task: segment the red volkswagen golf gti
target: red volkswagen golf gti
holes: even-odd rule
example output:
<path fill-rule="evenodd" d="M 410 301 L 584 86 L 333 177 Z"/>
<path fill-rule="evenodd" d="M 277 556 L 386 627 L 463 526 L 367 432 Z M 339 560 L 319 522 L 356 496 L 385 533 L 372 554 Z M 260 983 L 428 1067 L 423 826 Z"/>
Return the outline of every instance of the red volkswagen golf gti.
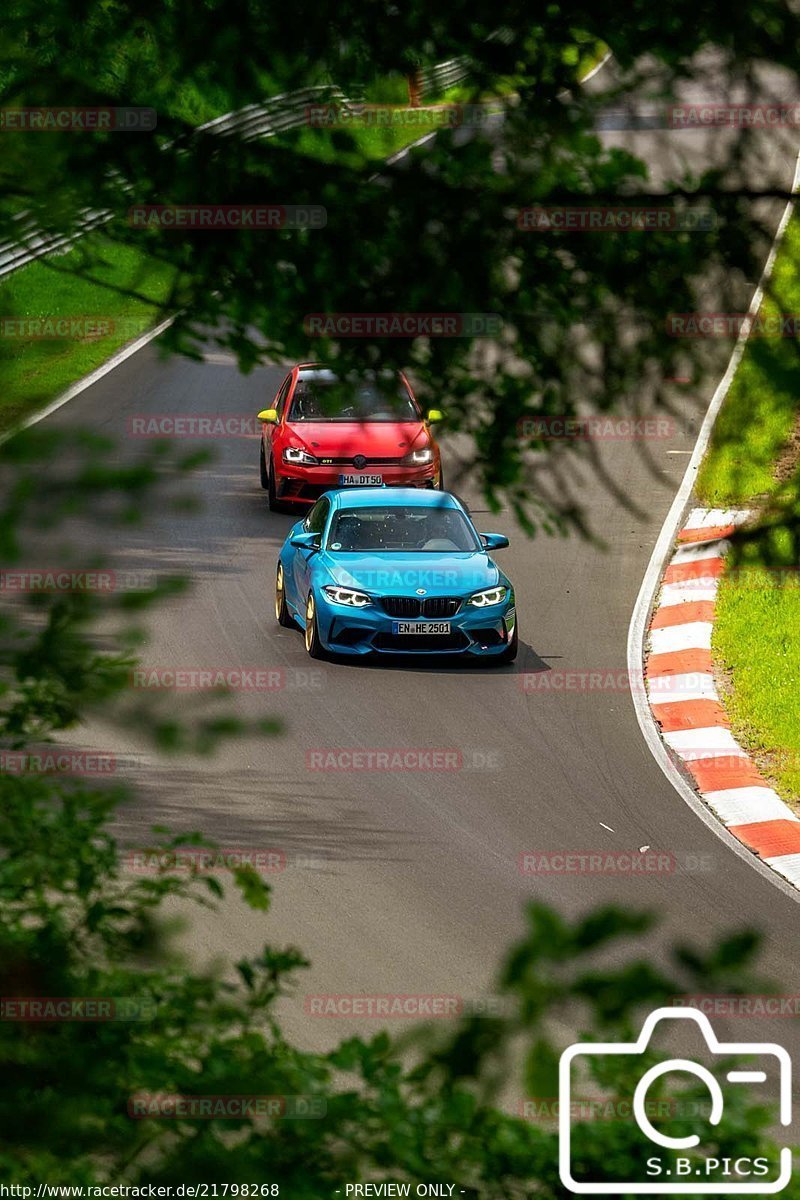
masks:
<path fill-rule="evenodd" d="M 429 426 L 443 417 L 436 409 L 423 416 L 404 373 L 368 373 L 353 381 L 341 380 L 331 371 L 314 364 L 300 364 L 291 370 L 278 391 L 273 407 L 260 411 L 257 418 L 263 422 L 260 455 L 261 486 L 268 491 L 270 509 L 279 510 L 286 505 L 312 505 L 324 491 L 337 487 L 379 485 L 443 488 L 440 452 Z"/>

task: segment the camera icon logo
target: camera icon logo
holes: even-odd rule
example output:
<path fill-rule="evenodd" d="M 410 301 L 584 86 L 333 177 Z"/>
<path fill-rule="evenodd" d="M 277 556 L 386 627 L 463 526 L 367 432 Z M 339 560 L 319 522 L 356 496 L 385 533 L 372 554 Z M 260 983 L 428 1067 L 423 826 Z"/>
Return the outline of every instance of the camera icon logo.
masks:
<path fill-rule="evenodd" d="M 640 1181 L 575 1178 L 571 1104 L 575 1098 L 574 1085 L 582 1060 L 602 1060 L 602 1056 L 641 1056 L 647 1050 L 657 1024 L 669 1021 L 692 1021 L 699 1029 L 711 1054 L 722 1056 L 759 1056 L 760 1062 L 752 1067 L 726 1070 L 725 1077 L 730 1084 L 775 1084 L 780 1124 L 787 1127 L 791 1121 L 791 1060 L 785 1048 L 775 1043 L 736 1043 L 719 1041 L 707 1016 L 696 1009 L 663 1007 L 647 1016 L 637 1041 L 628 1043 L 581 1043 L 570 1046 L 562 1053 L 559 1064 L 559 1175 L 564 1186 L 573 1193 L 595 1195 L 681 1194 L 768 1195 L 782 1191 L 792 1179 L 792 1149 L 783 1147 L 773 1163 L 765 1157 L 718 1158 L 706 1157 L 697 1149 L 702 1143 L 698 1133 L 676 1138 L 654 1128 L 647 1111 L 647 1093 L 652 1084 L 666 1073 L 683 1072 L 703 1081 L 710 1095 L 710 1110 L 707 1117 L 698 1117 L 698 1124 L 718 1125 L 723 1117 L 724 1097 L 719 1081 L 707 1067 L 688 1059 L 674 1058 L 658 1063 L 642 1073 L 634 1091 L 631 1108 L 635 1122 L 644 1139 Z"/>

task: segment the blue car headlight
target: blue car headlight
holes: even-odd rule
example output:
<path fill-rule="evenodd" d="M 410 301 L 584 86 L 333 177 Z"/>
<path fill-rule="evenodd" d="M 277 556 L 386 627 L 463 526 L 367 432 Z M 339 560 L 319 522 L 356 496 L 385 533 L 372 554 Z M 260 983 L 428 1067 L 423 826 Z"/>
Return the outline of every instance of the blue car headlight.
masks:
<path fill-rule="evenodd" d="M 468 603 L 474 607 L 481 608 L 492 606 L 504 602 L 508 594 L 508 588 L 501 585 L 496 587 L 484 590 L 473 594 L 469 599 Z"/>
<path fill-rule="evenodd" d="M 329 601 L 335 604 L 356 608 L 364 608 L 372 604 L 371 598 L 365 593 L 348 588 L 331 585 L 326 585 L 322 589 Z"/>

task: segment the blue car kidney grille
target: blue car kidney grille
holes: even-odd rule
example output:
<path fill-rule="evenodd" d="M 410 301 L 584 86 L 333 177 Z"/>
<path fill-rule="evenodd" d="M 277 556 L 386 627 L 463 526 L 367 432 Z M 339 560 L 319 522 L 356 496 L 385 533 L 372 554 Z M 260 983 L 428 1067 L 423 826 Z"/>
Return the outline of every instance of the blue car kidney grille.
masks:
<path fill-rule="evenodd" d="M 461 602 L 460 597 L 433 597 L 422 599 L 418 599 L 414 597 L 384 597 L 382 603 L 385 610 L 390 616 L 397 618 L 413 618 L 424 617 L 430 619 L 440 619 L 454 616 L 460 608 Z"/>

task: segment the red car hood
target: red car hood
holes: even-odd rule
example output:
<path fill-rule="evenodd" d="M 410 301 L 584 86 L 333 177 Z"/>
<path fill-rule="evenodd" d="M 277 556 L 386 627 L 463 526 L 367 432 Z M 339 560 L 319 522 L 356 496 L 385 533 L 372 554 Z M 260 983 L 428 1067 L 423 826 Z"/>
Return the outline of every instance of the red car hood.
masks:
<path fill-rule="evenodd" d="M 290 436 L 303 442 L 307 449 L 319 457 L 351 457 L 362 453 L 365 457 L 400 458 L 419 445 L 428 445 L 428 436 L 422 422 L 397 423 L 389 422 L 303 422 L 291 425 Z"/>

